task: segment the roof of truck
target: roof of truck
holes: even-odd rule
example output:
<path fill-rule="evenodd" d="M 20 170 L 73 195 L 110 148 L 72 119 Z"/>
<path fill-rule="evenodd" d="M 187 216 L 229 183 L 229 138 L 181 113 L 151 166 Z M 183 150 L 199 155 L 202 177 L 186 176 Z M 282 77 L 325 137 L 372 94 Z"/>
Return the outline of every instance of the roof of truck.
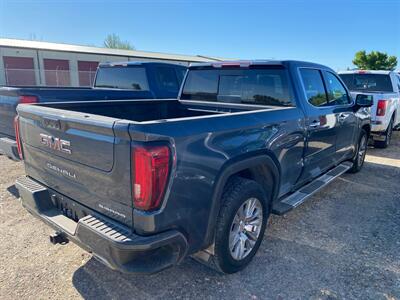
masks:
<path fill-rule="evenodd" d="M 235 61 L 221 61 L 215 62 L 195 63 L 191 63 L 189 68 L 213 67 L 232 66 L 236 66 L 244 67 L 252 65 L 289 65 L 307 66 L 312 67 L 316 67 L 320 68 L 331 69 L 329 67 L 316 63 L 304 61 L 292 60 L 237 60 Z"/>
<path fill-rule="evenodd" d="M 108 62 L 100 63 L 99 66 L 101 67 L 105 67 L 110 66 L 108 67 L 121 66 L 127 66 L 146 65 L 172 65 L 184 68 L 188 68 L 187 67 L 178 63 L 170 62 L 172 63 L 166 62 L 146 61 L 123 61 L 119 62 Z"/>

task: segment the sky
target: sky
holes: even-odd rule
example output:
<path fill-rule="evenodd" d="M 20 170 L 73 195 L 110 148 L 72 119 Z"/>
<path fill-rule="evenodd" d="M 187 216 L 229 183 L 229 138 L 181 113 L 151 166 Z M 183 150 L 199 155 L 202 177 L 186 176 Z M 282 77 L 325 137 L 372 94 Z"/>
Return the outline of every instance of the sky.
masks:
<path fill-rule="evenodd" d="M 45 1 L 41 0 L 22 1 L 18 0 L 0 0 L 0 38 L 32 39 L 53 42 L 97 46 L 101 46 L 107 34 L 116 33 L 124 40 L 128 41 L 139 50 L 182 54 L 215 56 L 236 59 L 294 59 L 311 61 L 327 65 L 337 70 L 353 67 L 351 61 L 358 50 L 379 50 L 398 57 L 400 70 L 400 0 L 282 0 L 278 1 L 268 0 L 216 0 L 212 1 L 178 0 L 168 1 L 154 0 L 140 1 L 116 0 L 112 1 L 76 0 Z"/>

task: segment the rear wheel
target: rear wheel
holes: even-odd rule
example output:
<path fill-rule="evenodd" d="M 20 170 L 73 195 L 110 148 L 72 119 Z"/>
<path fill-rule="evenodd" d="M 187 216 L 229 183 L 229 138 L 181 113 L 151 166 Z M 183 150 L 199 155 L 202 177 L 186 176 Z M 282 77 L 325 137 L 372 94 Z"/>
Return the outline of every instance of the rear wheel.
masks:
<path fill-rule="evenodd" d="M 384 141 L 374 141 L 374 147 L 379 148 L 386 148 L 389 146 L 391 139 L 393 131 L 393 118 L 392 118 L 385 133 L 384 137 Z"/>
<path fill-rule="evenodd" d="M 367 150 L 368 142 L 368 136 L 367 132 L 363 129 L 362 128 L 360 135 L 357 147 L 357 152 L 354 158 L 353 159 L 353 165 L 349 172 L 354 173 L 359 172 L 363 166 Z"/>
<path fill-rule="evenodd" d="M 232 179 L 228 184 L 223 194 L 222 199 L 223 202 L 217 222 L 216 228 L 214 254 L 211 258 L 210 266 L 222 273 L 233 273 L 241 270 L 248 265 L 257 251 L 262 241 L 268 217 L 270 213 L 268 199 L 269 199 L 259 184 L 252 180 L 237 177 Z"/>

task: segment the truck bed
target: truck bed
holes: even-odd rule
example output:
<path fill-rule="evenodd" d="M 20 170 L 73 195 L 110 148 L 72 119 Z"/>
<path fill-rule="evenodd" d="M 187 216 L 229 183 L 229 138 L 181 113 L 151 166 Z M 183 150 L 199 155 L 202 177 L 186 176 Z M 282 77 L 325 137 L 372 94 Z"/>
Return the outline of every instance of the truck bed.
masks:
<path fill-rule="evenodd" d="M 16 107 L 20 102 L 20 97 L 25 95 L 26 96 L 35 97 L 39 103 L 54 102 L 79 101 L 92 101 L 105 100 L 110 101 L 110 99 L 114 100 L 133 99 L 151 99 L 155 97 L 148 91 L 138 91 L 113 89 L 91 88 L 63 87 L 0 87 L 0 137 L 3 135 L 14 139 L 14 134 L 13 121 L 16 115 Z"/>
<path fill-rule="evenodd" d="M 123 119 L 136 122 L 143 122 L 162 121 L 174 119 L 186 118 L 211 115 L 216 115 L 264 109 L 269 109 L 266 106 L 246 105 L 223 103 L 207 103 L 199 101 L 181 101 L 174 99 L 162 99 L 152 100 L 144 99 L 142 100 L 131 100 L 115 101 L 111 102 L 107 101 L 81 102 L 55 103 L 38 104 L 38 105 L 52 108 L 77 112 L 93 115 L 113 118 L 118 119 Z"/>
<path fill-rule="evenodd" d="M 275 122 L 282 117 L 282 113 L 295 120 L 300 117 L 297 109 L 290 108 L 197 101 L 182 101 L 175 99 L 147 100 L 119 100 L 110 102 L 104 101 L 42 103 L 30 105 L 19 105 L 17 109 L 19 114 L 19 129 L 22 134 L 21 140 L 24 151 L 24 160 L 27 174 L 48 187 L 55 189 L 60 193 L 69 196 L 85 206 L 116 218 L 126 225 L 132 225 L 132 214 L 128 212 L 132 207 L 130 174 L 131 170 L 131 147 L 145 142 L 161 142 L 170 141 L 171 145 L 176 144 L 176 151 L 184 155 L 185 136 L 191 136 L 189 140 L 204 144 L 204 140 L 210 132 L 238 130 L 244 135 L 243 129 L 248 128 L 248 134 L 254 136 L 261 134 L 260 129 L 254 129 L 254 125 L 260 127 L 261 114 L 269 114 L 271 122 Z M 207 141 L 209 147 L 220 147 L 217 140 Z M 108 211 L 124 212 L 122 218 Z M 107 203 L 107 208 L 102 208 L 103 203 Z"/>

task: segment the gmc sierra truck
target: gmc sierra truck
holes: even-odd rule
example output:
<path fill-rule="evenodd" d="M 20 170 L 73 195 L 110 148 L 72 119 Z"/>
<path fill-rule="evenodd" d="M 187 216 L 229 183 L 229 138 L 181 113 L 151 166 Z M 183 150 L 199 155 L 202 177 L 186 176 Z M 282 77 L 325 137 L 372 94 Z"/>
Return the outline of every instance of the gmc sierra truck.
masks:
<path fill-rule="evenodd" d="M 359 92 L 373 96 L 373 105 L 371 108 L 371 136 L 374 146 L 378 148 L 385 148 L 389 146 L 393 129 L 400 128 L 400 75 L 393 71 L 379 71 L 360 70 L 356 71 L 350 71 L 340 72 L 339 75 L 353 95 L 356 96 Z"/>
<path fill-rule="evenodd" d="M 180 86 L 187 68 L 176 64 L 149 62 L 131 62 L 123 63 L 103 63 L 98 66 L 93 88 L 61 87 L 0 87 L 0 154 L 3 154 L 14 160 L 19 160 L 15 138 L 14 131 L 13 121 L 16 115 L 16 105 L 23 103 L 33 103 L 79 101 L 129 99 L 176 98 L 178 94 Z"/>
<path fill-rule="evenodd" d="M 232 273 L 241 270 L 250 262 L 260 245 L 270 213 L 282 215 L 304 202 L 308 197 L 346 171 L 357 172 L 362 168 L 367 148 L 367 140 L 371 129 L 369 107 L 372 103 L 370 96 L 360 95 L 353 100 L 342 81 L 330 68 L 312 63 L 293 61 L 239 61 L 192 65 L 188 70 L 178 99 L 108 101 L 19 105 L 16 132 L 19 152 L 24 160 L 26 176 L 16 182 L 24 207 L 57 231 L 50 237 L 51 243 L 65 243 L 70 240 L 76 243 L 113 269 L 131 273 L 154 273 L 176 264 L 189 255 L 223 273 Z"/>

